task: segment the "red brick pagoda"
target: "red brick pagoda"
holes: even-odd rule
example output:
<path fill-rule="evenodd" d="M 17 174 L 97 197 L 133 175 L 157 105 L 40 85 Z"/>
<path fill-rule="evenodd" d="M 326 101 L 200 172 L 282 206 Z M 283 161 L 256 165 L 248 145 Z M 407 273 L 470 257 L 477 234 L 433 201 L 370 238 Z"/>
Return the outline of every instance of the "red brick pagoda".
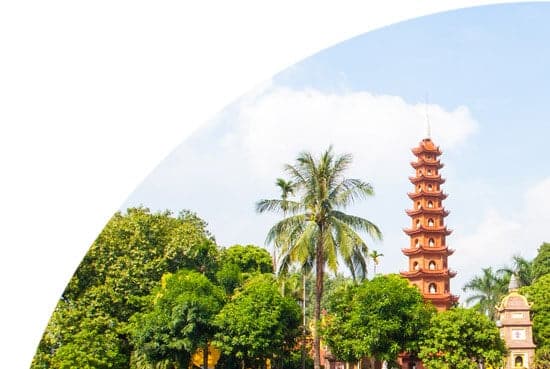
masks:
<path fill-rule="evenodd" d="M 405 211 L 411 217 L 412 227 L 403 230 L 410 238 L 410 246 L 401 251 L 409 258 L 409 266 L 407 271 L 400 273 L 405 277 L 422 292 L 425 299 L 431 301 L 438 311 L 446 310 L 458 301 L 458 297 L 450 294 L 450 278 L 454 277 L 456 273 L 448 268 L 448 256 L 455 252 L 446 246 L 446 237 L 453 232 L 444 225 L 444 218 L 450 213 L 444 209 L 442 202 L 448 196 L 442 192 L 441 185 L 445 182 L 438 171 L 443 167 L 438 158 L 442 153 L 430 138 L 424 138 L 417 147 L 411 150 L 417 159 L 410 164 L 416 170 L 415 177 L 408 177 L 414 186 L 414 192 L 407 194 L 413 202 L 413 209 Z"/>

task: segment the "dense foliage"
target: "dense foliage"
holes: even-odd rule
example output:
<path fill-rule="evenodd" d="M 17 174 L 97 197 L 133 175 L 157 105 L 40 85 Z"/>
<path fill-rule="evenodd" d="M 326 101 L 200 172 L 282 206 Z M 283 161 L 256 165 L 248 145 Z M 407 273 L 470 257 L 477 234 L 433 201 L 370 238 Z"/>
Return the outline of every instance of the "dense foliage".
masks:
<path fill-rule="evenodd" d="M 533 275 L 534 279 L 538 279 L 545 275 L 550 274 L 550 243 L 544 242 L 539 248 L 536 256 L 533 261 Z"/>
<path fill-rule="evenodd" d="M 132 349 L 127 332 L 127 324 L 132 315 L 143 310 L 148 304 L 147 296 L 158 283 L 163 274 L 185 268 L 207 272 L 214 268 L 218 260 L 217 249 L 210 234 L 206 230 L 206 224 L 192 213 L 184 212 L 173 218 L 169 212 L 153 213 L 143 208 L 128 209 L 126 214 L 116 213 L 98 236 L 71 279 L 49 322 L 32 363 L 32 368 L 128 368 Z"/>
<path fill-rule="evenodd" d="M 496 368 L 501 367 L 506 350 L 504 342 L 500 337 L 499 332 L 493 321 L 486 316 L 472 309 L 455 308 L 433 315 L 429 327 L 426 331 L 419 355 L 425 367 L 429 369 L 478 369 L 481 363 Z"/>
<path fill-rule="evenodd" d="M 281 295 L 278 290 L 273 276 L 265 274 L 250 279 L 233 297 L 230 302 L 225 305 L 215 319 L 215 323 L 219 329 L 215 336 L 215 345 L 223 350 L 225 354 L 233 356 L 242 361 L 243 368 L 264 368 L 267 358 L 273 362 L 276 357 L 280 357 L 284 354 L 288 355 L 296 344 L 296 338 L 299 334 L 300 312 L 298 304 L 292 299 Z"/>
<path fill-rule="evenodd" d="M 176 368 L 187 368 L 192 354 L 199 348 L 207 348 L 215 332 L 215 328 L 213 324 L 214 317 L 221 309 L 224 303 L 225 295 L 221 288 L 216 286 L 203 275 L 193 271 L 182 270 L 174 274 L 165 274 L 162 279 L 162 284 L 160 288 L 155 290 L 152 295 L 152 307 L 145 312 L 136 314 L 132 318 L 131 328 L 133 345 L 143 354 L 149 363 L 168 362 Z"/>
<path fill-rule="evenodd" d="M 32 369 L 60 368 L 115 369 L 187 368 L 192 354 L 210 344 L 220 327 L 226 327 L 224 334 L 218 337 L 226 354 L 220 360 L 226 368 L 239 367 L 241 361 L 256 365 L 258 357 L 276 359 L 273 363 L 282 365 L 282 352 L 286 354 L 285 365 L 296 364 L 295 339 L 301 319 L 299 305 L 291 298 L 282 298 L 273 276 L 271 255 L 264 249 L 251 245 L 237 245 L 221 250 L 206 229 L 206 223 L 192 213 L 185 211 L 174 217 L 169 212 L 153 213 L 144 208 L 134 208 L 114 215 L 93 244 L 67 286 L 49 322 L 32 363 Z M 226 340 L 237 342 L 243 335 L 258 338 L 243 357 L 240 348 L 230 349 Z M 242 322 L 246 317 L 251 319 L 245 333 L 230 324 Z M 231 309 L 240 310 L 239 319 L 232 320 Z M 254 347 L 260 351 L 254 355 Z"/>
<path fill-rule="evenodd" d="M 242 273 L 273 273 L 273 262 L 271 256 L 268 251 L 257 246 L 251 245 L 241 246 L 243 245 L 234 245 L 229 248 L 222 250 L 221 257 L 224 265 L 230 264 L 238 266 Z"/>
<path fill-rule="evenodd" d="M 548 273 L 538 278 L 531 286 L 522 289 L 521 292 L 526 295 L 529 301 L 533 304 L 531 308 L 534 340 L 537 346 L 536 353 L 536 361 L 539 368 L 550 368 L 550 274 Z"/>
<path fill-rule="evenodd" d="M 348 157 L 333 158 L 329 151 L 317 162 L 305 154 L 293 169 L 302 174 L 314 168 L 318 171 L 308 182 L 285 182 L 284 202 L 269 200 L 262 204 L 268 210 L 279 206 L 284 214 L 294 214 L 271 229 L 280 253 L 279 266 L 286 265 L 275 279 L 271 255 L 265 249 L 252 245 L 218 248 L 203 219 L 185 210 L 175 217 L 169 212 L 152 213 L 146 208 L 135 208 L 114 215 L 93 244 L 64 291 L 44 333 L 32 363 L 31 369 L 169 369 L 188 368 L 191 354 L 213 345 L 223 352 L 217 367 L 228 369 L 264 367 L 298 369 L 304 357 L 308 368 L 313 365 L 311 358 L 301 354 L 300 334 L 321 332 L 324 340 L 338 358 L 354 362 L 366 356 L 393 363 L 402 351 L 421 358 L 426 368 L 470 369 L 482 362 L 497 367 L 504 351 L 493 321 L 469 309 L 456 309 L 433 316 L 434 309 L 425 304 L 419 292 L 398 275 L 379 276 L 370 281 L 360 279 L 367 254 L 366 244 L 351 231 L 374 226 L 365 220 L 334 210 L 362 192 L 363 181 L 341 179 L 338 173 L 350 162 Z M 473 278 L 466 286 L 477 309 L 488 315 L 506 291 L 510 273 L 515 273 L 523 286 L 521 291 L 532 304 L 533 333 L 536 344 L 536 369 L 550 368 L 550 244 L 544 242 L 533 262 L 514 255 L 511 267 L 485 268 L 481 276 Z M 338 252 L 352 271 L 352 277 L 326 276 L 323 268 L 336 262 Z M 320 316 L 321 308 L 327 309 L 321 324 L 307 325 L 308 317 Z M 382 254 L 371 252 L 371 257 L 375 262 Z M 323 200 L 318 198 L 323 190 L 329 195 Z M 289 200 L 288 195 L 297 195 L 299 201 Z M 375 238 L 379 235 L 376 228 L 370 228 Z"/>
<path fill-rule="evenodd" d="M 397 275 L 376 276 L 372 281 L 365 281 L 358 285 L 350 283 L 340 285 L 329 298 L 327 306 L 328 312 L 323 329 L 323 337 L 336 357 L 343 360 L 357 362 L 361 357 L 371 356 L 391 363 L 395 363 L 399 354 L 403 352 L 408 352 L 414 356 L 419 350 L 419 344 L 427 327 L 431 316 L 436 311 L 433 307 L 425 303 L 421 294 L 415 287 L 409 285 L 407 280 Z"/>
<path fill-rule="evenodd" d="M 473 277 L 462 290 L 474 293 L 466 299 L 466 303 L 475 303 L 474 308 L 486 315 L 492 320 L 496 319 L 496 312 L 495 307 L 508 292 L 508 284 L 513 273 L 521 287 L 520 292 L 525 295 L 532 304 L 531 315 L 533 326 L 534 341 L 537 346 L 535 356 L 535 367 L 539 369 L 550 367 L 550 276 L 550 244 L 545 242 L 539 247 L 536 257 L 531 261 L 518 255 L 512 256 L 512 266 L 501 267 L 495 273 L 491 267 L 482 269 L 482 275 Z"/>

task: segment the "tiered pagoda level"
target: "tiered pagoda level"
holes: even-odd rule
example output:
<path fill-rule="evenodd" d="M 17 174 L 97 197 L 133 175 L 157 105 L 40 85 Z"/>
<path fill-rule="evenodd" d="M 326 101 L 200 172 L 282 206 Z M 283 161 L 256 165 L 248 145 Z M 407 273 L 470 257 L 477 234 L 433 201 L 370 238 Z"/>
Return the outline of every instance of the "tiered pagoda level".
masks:
<path fill-rule="evenodd" d="M 413 209 L 405 211 L 411 218 L 412 226 L 404 231 L 410 238 L 410 246 L 401 251 L 409 258 L 409 270 L 400 273 L 421 291 L 425 299 L 430 300 L 439 311 L 449 309 L 459 298 L 450 294 L 450 278 L 454 277 L 456 273 L 448 268 L 448 256 L 455 252 L 446 246 L 446 236 L 450 235 L 452 231 L 447 229 L 444 223 L 444 218 L 450 213 L 443 208 L 442 202 L 448 196 L 442 192 L 441 185 L 445 182 L 438 171 L 443 167 L 438 158 L 442 153 L 434 144 L 429 137 L 421 141 L 418 147 L 412 149 L 413 154 L 417 157 L 417 161 L 410 163 L 416 171 L 416 175 L 409 178 L 414 186 L 414 192 L 407 194 L 413 202 Z"/>

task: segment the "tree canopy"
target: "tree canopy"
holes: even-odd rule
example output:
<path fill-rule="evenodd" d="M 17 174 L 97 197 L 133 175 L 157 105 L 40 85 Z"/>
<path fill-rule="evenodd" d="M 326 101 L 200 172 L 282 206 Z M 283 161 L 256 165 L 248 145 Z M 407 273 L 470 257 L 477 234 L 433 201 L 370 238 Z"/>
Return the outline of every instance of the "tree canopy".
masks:
<path fill-rule="evenodd" d="M 233 264 L 238 266 L 242 273 L 273 273 L 273 264 L 271 256 L 266 249 L 253 245 L 234 245 L 226 249 L 222 250 L 221 257 L 223 264 Z"/>
<path fill-rule="evenodd" d="M 540 277 L 530 286 L 522 288 L 521 291 L 533 305 L 531 309 L 532 317 L 534 339 L 537 346 L 536 353 L 536 361 L 539 368 L 546 368 L 550 367 L 550 273 Z"/>
<path fill-rule="evenodd" d="M 536 256 L 533 261 L 533 267 L 532 265 L 534 279 L 538 279 L 545 275 L 550 274 L 550 243 L 544 242 L 539 248 Z"/>
<path fill-rule="evenodd" d="M 284 353 L 289 353 L 296 344 L 295 338 L 299 335 L 300 311 L 298 304 L 292 299 L 281 295 L 278 290 L 273 275 L 263 274 L 252 278 L 232 297 L 231 301 L 226 304 L 215 318 L 215 324 L 219 329 L 215 336 L 215 345 L 221 349 L 225 354 L 233 356 L 242 361 L 244 367 L 263 368 L 267 359 L 273 360 L 276 356 L 280 356 Z"/>
<path fill-rule="evenodd" d="M 433 315 L 421 345 L 419 357 L 427 368 L 434 369 L 478 369 L 480 362 L 495 368 L 500 367 L 507 350 L 496 326 L 488 317 L 472 309 L 452 308 L 452 309 Z"/>
<path fill-rule="evenodd" d="M 114 215 L 91 246 L 66 288 L 49 322 L 32 363 L 32 368 L 79 368 L 88 365 L 95 368 L 128 368 L 132 348 L 126 330 L 127 323 L 132 315 L 143 310 L 149 302 L 147 298 L 164 273 L 186 268 L 208 273 L 218 259 L 217 250 L 212 237 L 206 229 L 206 223 L 192 213 L 184 211 L 174 218 L 170 212 L 152 213 L 146 208 L 131 208 L 124 214 L 119 212 Z"/>
<path fill-rule="evenodd" d="M 424 302 L 422 295 L 415 287 L 409 285 L 407 280 L 397 275 L 376 276 L 372 281 L 363 281 L 360 285 L 348 284 L 342 284 L 328 299 L 327 308 L 328 312 L 323 329 L 323 337 L 337 358 L 349 361 L 356 361 L 365 356 L 371 356 L 391 363 L 395 363 L 399 354 L 405 352 L 415 355 L 419 350 L 419 343 L 428 325 L 431 315 L 436 311 L 432 306 Z"/>
<path fill-rule="evenodd" d="M 221 309 L 224 303 L 225 295 L 221 289 L 215 285 L 203 275 L 193 271 L 182 270 L 174 274 L 164 274 L 161 287 L 153 291 L 151 298 L 153 302 L 152 308 L 148 311 L 134 315 L 132 319 L 131 329 L 134 346 L 145 355 L 148 361 L 152 363 L 163 362 L 170 362 L 177 368 L 187 368 L 192 354 L 199 348 L 206 348 L 215 333 L 215 328 L 213 324 L 214 317 Z"/>

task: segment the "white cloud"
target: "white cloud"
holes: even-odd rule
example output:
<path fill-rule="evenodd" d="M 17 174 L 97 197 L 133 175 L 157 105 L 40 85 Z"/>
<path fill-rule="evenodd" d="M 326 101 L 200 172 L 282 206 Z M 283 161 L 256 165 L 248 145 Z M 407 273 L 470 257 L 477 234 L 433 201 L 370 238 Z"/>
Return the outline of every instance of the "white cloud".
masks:
<path fill-rule="evenodd" d="M 270 87 L 263 93 L 242 100 L 238 109 L 238 120 L 237 133 L 233 132 L 225 141 L 242 147 L 258 175 L 273 177 L 273 169 L 280 171 L 282 163 L 292 162 L 298 152 L 305 150 L 319 153 L 333 143 L 336 153 L 348 152 L 352 153 L 358 166 L 356 172 L 389 179 L 403 176 L 409 170 L 408 163 L 411 158 L 409 149 L 426 135 L 426 104 L 408 104 L 399 96 L 375 95 L 365 92 L 353 92 L 342 94 L 325 93 L 315 90 L 296 90 L 280 87 Z M 428 108 L 433 140 L 447 150 L 452 149 L 463 141 L 477 129 L 477 124 L 466 107 L 459 107 L 452 111 L 447 111 L 437 105 L 431 104 Z"/>
<path fill-rule="evenodd" d="M 474 275 L 479 274 L 482 267 L 493 266 L 494 270 L 510 262 L 512 256 L 518 254 L 529 259 L 534 257 L 537 249 L 543 241 L 550 241 L 550 176 L 540 181 L 525 191 L 524 201 L 520 210 L 514 213 L 505 213 L 494 210 L 488 210 L 479 224 L 469 235 L 466 229 L 462 229 L 453 242 L 454 247 L 457 251 L 453 257 L 454 268 L 460 271 L 456 279 L 457 285 L 461 286 Z"/>

